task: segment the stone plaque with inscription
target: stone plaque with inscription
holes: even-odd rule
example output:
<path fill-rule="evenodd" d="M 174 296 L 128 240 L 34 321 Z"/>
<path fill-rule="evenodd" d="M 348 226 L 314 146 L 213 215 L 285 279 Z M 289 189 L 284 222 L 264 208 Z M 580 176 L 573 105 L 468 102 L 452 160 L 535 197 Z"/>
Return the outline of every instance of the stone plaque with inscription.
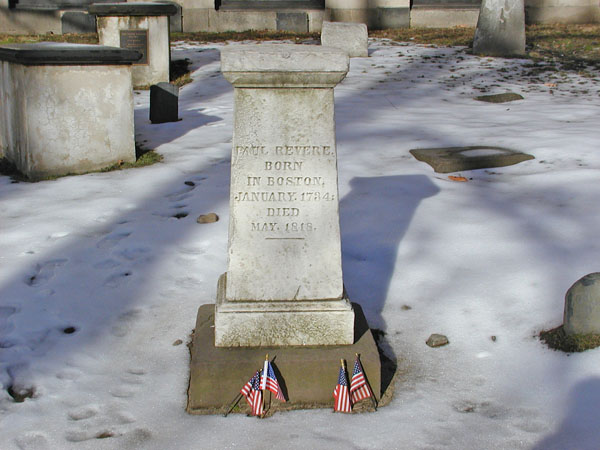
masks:
<path fill-rule="evenodd" d="M 220 279 L 215 318 L 215 342 L 216 346 L 323 345 L 353 344 L 354 313 L 344 293 L 341 262 L 333 88 L 348 72 L 348 57 L 345 52 L 332 48 L 312 46 L 262 44 L 249 46 L 236 46 L 221 51 L 222 74 L 234 85 L 235 118 L 232 152 L 228 271 Z"/>
<path fill-rule="evenodd" d="M 126 49 L 135 50 L 142 54 L 142 57 L 134 64 L 143 65 L 148 64 L 148 30 L 120 30 L 120 47 Z"/>

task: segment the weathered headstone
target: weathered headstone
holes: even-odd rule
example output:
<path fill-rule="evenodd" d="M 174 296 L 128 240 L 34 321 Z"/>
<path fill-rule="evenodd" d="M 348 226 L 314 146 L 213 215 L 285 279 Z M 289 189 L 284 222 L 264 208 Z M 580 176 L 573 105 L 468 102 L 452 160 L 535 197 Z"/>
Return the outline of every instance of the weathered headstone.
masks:
<path fill-rule="evenodd" d="M 178 10 L 176 6 L 169 2 L 124 2 L 120 3 L 95 3 L 90 5 L 88 9 L 89 13 L 96 15 L 97 30 L 100 44 L 131 49 L 141 52 L 143 57 L 132 67 L 133 86 L 145 86 L 169 81 L 170 56 L 169 35 L 169 16 L 177 14 Z"/>
<path fill-rule="evenodd" d="M 150 87 L 150 121 L 155 124 L 169 122 L 174 122 L 178 121 L 178 106 L 179 90 L 178 86 L 166 82 L 162 82 Z"/>
<path fill-rule="evenodd" d="M 321 39 L 322 46 L 328 46 L 342 49 L 348 53 L 349 57 L 368 57 L 368 33 L 367 26 L 363 23 L 329 22 L 324 21 L 322 26 Z"/>
<path fill-rule="evenodd" d="M 499 56 L 516 56 L 525 54 L 525 23 L 524 0 L 482 0 L 473 43 L 473 52 L 478 55 Z"/>
<path fill-rule="evenodd" d="M 222 49 L 221 69 L 224 77 L 234 85 L 234 127 L 232 151 L 228 271 L 219 278 L 216 306 L 204 305 L 199 308 L 192 344 L 187 411 L 191 413 L 225 412 L 228 399 L 233 397 L 255 372 L 267 353 L 276 358 L 275 369 L 287 400 L 285 409 L 331 405 L 341 357 L 350 363 L 358 353 L 375 397 L 379 400 L 382 380 L 380 358 L 375 341 L 359 305 L 351 305 L 345 294 L 342 279 L 334 118 L 333 88 L 348 73 L 349 59 L 344 51 L 330 47 L 263 44 Z"/>
<path fill-rule="evenodd" d="M 573 284 L 566 294 L 565 299 L 565 303 L 563 327 L 566 335 L 585 334 L 600 334 L 600 273 L 597 272 L 586 275 Z"/>
<path fill-rule="evenodd" d="M 15 164 L 20 171 L 32 179 L 96 170 L 121 161 L 130 162 L 135 161 L 135 153 L 131 64 L 141 57 L 138 52 L 119 48 L 91 45 L 54 43 L 4 45 L 0 47 L 0 106 L 0 153 Z"/>
<path fill-rule="evenodd" d="M 314 345 L 353 344 L 354 313 L 343 289 L 338 204 L 337 169 L 334 117 L 333 87 L 345 77 L 348 69 L 348 56 L 342 50 L 324 47 L 265 44 L 227 48 L 222 51 L 222 73 L 234 86 L 234 127 L 232 156 L 228 270 L 219 283 L 215 320 L 215 342 L 217 346 Z"/>

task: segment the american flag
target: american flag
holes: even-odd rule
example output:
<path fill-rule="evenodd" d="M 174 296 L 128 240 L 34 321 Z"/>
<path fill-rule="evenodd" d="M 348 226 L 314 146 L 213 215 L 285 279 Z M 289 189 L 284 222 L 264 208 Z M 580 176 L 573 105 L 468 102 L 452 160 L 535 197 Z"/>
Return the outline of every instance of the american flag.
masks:
<path fill-rule="evenodd" d="M 264 364 L 264 368 L 262 373 L 260 386 L 261 390 L 268 390 L 274 393 L 277 399 L 285 402 L 285 398 L 281 389 L 278 382 L 272 366 L 268 360 L 265 360 Z"/>
<path fill-rule="evenodd" d="M 370 397 L 372 394 L 368 384 L 367 383 L 358 356 L 357 356 L 355 361 L 351 383 L 350 387 L 351 397 L 352 402 L 355 403 L 363 399 Z"/>
<path fill-rule="evenodd" d="M 251 414 L 255 416 L 259 416 L 263 413 L 263 409 L 262 392 L 260 389 L 260 375 L 261 371 L 259 369 L 252 378 L 244 385 L 240 391 L 242 395 L 244 395 L 247 401 L 251 408 Z"/>
<path fill-rule="evenodd" d="M 342 366 L 340 369 L 338 380 L 338 384 L 336 386 L 333 393 L 334 400 L 334 412 L 351 412 L 351 408 L 350 397 L 348 388 L 348 384 L 344 367 Z"/>

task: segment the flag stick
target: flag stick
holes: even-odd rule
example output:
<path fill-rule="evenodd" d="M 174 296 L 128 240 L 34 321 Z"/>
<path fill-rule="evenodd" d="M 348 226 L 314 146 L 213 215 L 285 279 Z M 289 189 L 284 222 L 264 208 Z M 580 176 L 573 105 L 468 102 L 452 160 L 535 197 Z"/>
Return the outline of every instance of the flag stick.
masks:
<path fill-rule="evenodd" d="M 230 405 L 230 407 L 226 413 L 225 412 L 224 417 L 228 417 L 226 416 L 233 410 L 240 400 L 242 396 L 242 395 L 241 391 L 234 399 Z"/>
<path fill-rule="evenodd" d="M 266 354 L 265 359 L 265 366 L 263 370 L 263 372 L 261 376 L 261 383 L 260 385 L 262 389 L 263 397 L 263 413 L 261 417 L 265 417 L 264 416 L 268 410 L 266 406 L 265 390 L 266 384 L 263 386 L 263 376 L 266 380 L 267 375 L 266 371 L 267 367 L 266 367 L 268 360 L 268 354 Z M 269 408 L 270 406 L 270 401 L 269 403 Z"/>
<path fill-rule="evenodd" d="M 366 377 L 366 373 L 364 372 L 364 368 L 362 368 L 362 363 L 360 362 L 360 358 L 358 353 L 355 353 L 356 357 L 357 361 L 358 360 L 364 375 L 365 381 L 368 386 L 371 393 L 370 397 L 374 408 L 376 412 L 377 410 L 377 402 L 375 398 L 374 399 L 374 394 L 372 389 Z"/>

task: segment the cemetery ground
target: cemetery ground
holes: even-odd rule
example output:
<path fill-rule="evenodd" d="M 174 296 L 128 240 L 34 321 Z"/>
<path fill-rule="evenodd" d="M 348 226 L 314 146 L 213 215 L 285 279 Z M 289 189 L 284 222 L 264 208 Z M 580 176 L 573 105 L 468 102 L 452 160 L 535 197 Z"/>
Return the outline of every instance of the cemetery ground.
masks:
<path fill-rule="evenodd" d="M 190 82 L 180 89 L 180 122 L 152 125 L 148 121 L 149 92 L 135 92 L 136 142 L 163 155 L 163 161 L 142 168 L 65 177 L 36 183 L 18 182 L 9 176 L 0 176 L 0 439 L 2 449 L 53 449 L 278 448 L 439 449 L 595 449 L 600 439 L 597 416 L 600 399 L 600 348 L 575 354 L 550 350 L 538 335 L 561 324 L 565 291 L 581 276 L 598 270 L 599 181 L 598 122 L 600 79 L 597 74 L 598 28 L 566 28 L 574 39 L 557 43 L 561 36 L 529 42 L 531 59 L 486 58 L 469 55 L 468 40 L 422 42 L 416 34 L 397 42 L 394 36 L 372 35 L 369 58 L 352 58 L 349 75 L 335 90 L 340 208 L 344 278 L 349 297 L 362 305 L 370 325 L 379 331 L 385 354 L 398 362 L 394 399 L 376 412 L 344 415 L 326 409 L 278 412 L 264 421 L 237 413 L 229 416 L 192 416 L 185 413 L 190 352 L 186 348 L 199 304 L 214 303 L 218 277 L 226 268 L 233 97 L 231 85 L 220 74 L 219 49 L 237 42 L 182 38 L 172 42 L 172 59 L 190 59 Z M 503 147 L 535 156 L 516 165 L 441 174 L 411 156 L 412 148 Z M 474 97 L 510 92 L 524 97 L 504 104 L 474 101 Z M 433 332 L 447 336 L 450 344 L 434 349 L 424 344 Z M 221 220 L 199 224 L 196 217 L 214 212 Z M 298 41 L 310 44 L 315 38 L 303 36 Z"/>

